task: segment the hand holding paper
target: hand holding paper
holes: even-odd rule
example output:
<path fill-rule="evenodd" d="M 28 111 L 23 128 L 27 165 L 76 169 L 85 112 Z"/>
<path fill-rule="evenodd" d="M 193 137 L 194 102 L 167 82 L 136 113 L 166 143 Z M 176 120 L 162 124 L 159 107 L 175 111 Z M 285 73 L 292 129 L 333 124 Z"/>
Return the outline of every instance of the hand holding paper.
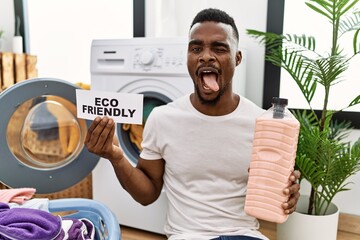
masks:
<path fill-rule="evenodd" d="M 98 116 L 107 116 L 111 118 L 118 123 L 142 124 L 143 112 L 143 95 L 141 94 L 122 93 L 112 92 L 92 91 L 76 89 L 77 109 L 77 117 L 86 119 L 93 120 Z"/>

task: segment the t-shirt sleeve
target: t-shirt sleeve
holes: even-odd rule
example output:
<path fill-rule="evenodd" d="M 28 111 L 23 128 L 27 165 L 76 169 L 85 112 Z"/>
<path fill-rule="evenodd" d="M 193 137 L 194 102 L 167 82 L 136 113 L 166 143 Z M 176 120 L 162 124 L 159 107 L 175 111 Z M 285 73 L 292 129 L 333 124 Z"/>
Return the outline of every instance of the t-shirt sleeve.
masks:
<path fill-rule="evenodd" d="M 151 112 L 148 118 L 144 127 L 143 135 L 143 139 L 141 145 L 142 146 L 142 150 L 140 154 L 140 157 L 145 160 L 155 160 L 162 159 L 162 156 L 158 142 L 159 132 L 157 126 L 157 119 L 159 115 L 159 114 L 156 108 L 154 108 Z"/>

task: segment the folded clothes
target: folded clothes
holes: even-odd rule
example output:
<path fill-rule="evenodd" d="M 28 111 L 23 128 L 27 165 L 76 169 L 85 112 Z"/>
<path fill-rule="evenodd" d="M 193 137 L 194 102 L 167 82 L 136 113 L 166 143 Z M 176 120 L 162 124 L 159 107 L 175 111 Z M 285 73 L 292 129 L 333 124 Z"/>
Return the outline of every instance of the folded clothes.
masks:
<path fill-rule="evenodd" d="M 28 208 L 42 210 L 48 212 L 49 212 L 49 199 L 47 198 L 33 198 L 29 200 L 22 204 L 12 203 L 8 203 L 9 207 L 12 208 Z"/>
<path fill-rule="evenodd" d="M 95 239 L 95 228 L 92 222 L 85 218 L 80 218 L 82 219 L 63 219 L 62 222 L 62 229 L 60 235 L 55 239 L 58 240 L 91 240 Z"/>
<path fill-rule="evenodd" d="M 62 227 L 62 220 L 59 216 L 55 216 L 45 211 L 35 209 L 21 208 L 9 208 L 8 204 L 0 202 L 0 240 L 50 240 L 55 239 L 61 233 Z"/>
<path fill-rule="evenodd" d="M 13 202 L 14 203 L 22 204 L 26 201 L 32 198 L 36 191 L 36 189 L 32 188 L 16 188 L 14 189 L 1 189 L 0 192 L 0 202 L 7 203 Z"/>

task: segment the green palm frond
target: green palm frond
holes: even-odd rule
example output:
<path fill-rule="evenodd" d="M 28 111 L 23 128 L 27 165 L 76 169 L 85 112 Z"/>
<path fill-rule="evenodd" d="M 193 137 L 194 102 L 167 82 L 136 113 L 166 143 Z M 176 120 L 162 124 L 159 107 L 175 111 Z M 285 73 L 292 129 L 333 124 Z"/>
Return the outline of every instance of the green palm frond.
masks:
<path fill-rule="evenodd" d="M 349 190 L 345 187 L 350 183 L 345 183 L 346 179 L 353 174 L 354 174 L 359 167 L 359 150 L 352 150 L 349 144 L 334 140 L 326 136 L 326 134 L 341 134 L 342 132 L 329 129 L 325 132 L 320 132 L 317 128 L 312 125 L 311 128 L 305 127 L 309 125 L 310 119 L 306 118 L 304 119 L 299 119 L 304 127 L 301 127 L 298 148 L 298 152 L 296 160 L 296 167 L 302 172 L 302 177 L 309 181 L 314 189 L 316 189 L 317 204 L 314 209 L 314 213 L 318 215 L 325 213 L 326 209 L 325 205 L 329 204 L 333 199 L 338 192 Z M 338 137 L 334 137 L 336 140 Z"/>
<path fill-rule="evenodd" d="M 308 7 L 327 18 L 332 22 L 337 19 L 338 19 L 356 5 L 356 3 L 360 0 L 343 0 L 339 1 L 329 0 L 311 0 L 305 3 Z"/>
<path fill-rule="evenodd" d="M 338 13 L 335 17 L 336 19 L 340 19 L 340 17 L 341 17 L 354 7 L 359 1 L 360 0 L 345 0 L 339 1 L 329 0 L 336 3 L 336 13 Z M 321 1 L 323 0 L 319 0 Z"/>
<path fill-rule="evenodd" d="M 328 206 L 338 192 L 350 190 L 346 187 L 351 183 L 345 181 L 351 176 L 360 170 L 360 139 L 353 145 L 347 142 L 342 141 L 348 134 L 349 129 L 351 129 L 350 123 L 345 121 L 340 123 L 329 121 L 329 124 L 325 124 L 323 131 L 318 130 L 319 121 L 314 112 L 306 110 L 297 110 L 292 112 L 300 123 L 300 132 L 298 142 L 296 161 L 296 169 L 300 170 L 302 178 L 307 180 L 315 191 L 315 197 L 313 214 L 320 215 L 325 214 Z"/>
<path fill-rule="evenodd" d="M 358 54 L 360 51 L 360 39 L 359 35 L 360 29 L 357 29 L 355 32 L 353 40 L 353 47 L 354 55 Z"/>
<path fill-rule="evenodd" d="M 349 65 L 347 59 L 339 55 L 337 56 L 333 56 L 322 58 L 317 59 L 311 62 L 312 64 L 310 65 L 315 77 L 317 82 L 326 87 L 328 87 L 333 84 L 337 83 L 339 79 L 346 70 L 348 69 Z"/>
<path fill-rule="evenodd" d="M 273 33 L 268 32 L 264 32 L 251 29 L 247 29 L 246 31 L 248 35 L 249 35 L 259 41 L 259 43 L 270 48 L 277 48 L 280 46 L 281 48 L 283 36 Z"/>
<path fill-rule="evenodd" d="M 290 46 L 286 46 L 286 48 L 292 48 L 290 47 L 291 45 L 289 44 L 295 44 L 295 49 L 299 47 L 300 46 L 310 51 L 315 51 L 316 45 L 316 41 L 314 37 L 312 36 L 307 36 L 304 34 L 300 35 L 292 34 L 286 34 L 285 37 L 286 42 L 283 43 L 287 44 L 286 43 Z"/>
<path fill-rule="evenodd" d="M 358 30 L 360 27 L 360 10 L 359 12 L 355 12 L 352 14 L 348 16 L 345 16 L 339 23 L 339 36 L 341 36 L 348 32 L 355 31 L 353 30 Z"/>
<path fill-rule="evenodd" d="M 330 20 L 332 19 L 331 13 L 332 5 L 330 1 L 325 1 L 319 0 L 321 1 L 313 1 L 319 4 L 319 7 L 311 3 L 311 1 L 305 3 L 308 7 L 315 11 L 324 16 Z"/>
<path fill-rule="evenodd" d="M 292 35 L 288 34 L 285 36 L 253 30 L 247 30 L 247 34 L 258 40 L 261 43 L 266 44 L 266 52 L 265 59 L 276 66 L 284 68 L 296 82 L 309 105 L 316 91 L 316 79 L 314 79 L 314 69 L 317 70 L 316 64 L 322 64 L 322 61 L 317 62 L 310 59 L 303 54 L 306 50 L 314 53 L 316 42 L 312 36 L 308 37 L 304 35 Z"/>
<path fill-rule="evenodd" d="M 271 49 L 286 48 L 290 50 L 297 51 L 304 51 L 302 50 L 314 51 L 316 47 L 316 39 L 312 36 L 307 36 L 303 34 L 302 35 L 292 34 L 279 35 L 274 33 L 259 31 L 251 29 L 246 30 L 247 35 L 248 35 L 259 41 L 259 43 L 265 45 L 267 49 Z"/>
<path fill-rule="evenodd" d="M 358 95 L 355 99 L 351 101 L 351 103 L 347 106 L 350 107 L 354 106 L 360 103 L 360 95 Z"/>
<path fill-rule="evenodd" d="M 281 67 L 287 71 L 292 78 L 293 78 L 300 89 L 309 105 L 314 96 L 317 87 L 317 83 L 313 69 L 313 62 L 308 60 L 305 56 L 303 56 L 301 51 L 292 51 L 285 48 L 280 52 L 278 56 L 272 55 L 266 57 L 267 60 L 272 62 L 281 61 Z"/>
<path fill-rule="evenodd" d="M 356 11 L 358 12 L 354 12 L 352 15 L 344 17 L 339 23 L 339 37 L 343 36 L 344 34 L 349 32 L 354 31 L 353 44 L 353 54 L 355 55 L 359 53 L 360 51 L 360 40 L 359 36 L 360 28 L 360 11 Z"/>
<path fill-rule="evenodd" d="M 337 120 L 330 122 L 330 128 L 331 130 L 328 137 L 329 139 L 337 141 L 342 141 L 348 137 L 349 135 L 350 130 L 353 129 L 351 125 L 351 122 L 347 121 L 338 122 Z"/>

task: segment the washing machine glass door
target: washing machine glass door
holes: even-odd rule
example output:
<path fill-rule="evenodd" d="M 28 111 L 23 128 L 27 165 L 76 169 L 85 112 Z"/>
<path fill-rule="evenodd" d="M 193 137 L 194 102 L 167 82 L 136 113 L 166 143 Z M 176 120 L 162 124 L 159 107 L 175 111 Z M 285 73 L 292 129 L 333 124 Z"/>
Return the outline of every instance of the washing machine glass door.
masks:
<path fill-rule="evenodd" d="M 99 158 L 87 151 L 83 144 L 89 122 L 76 118 L 75 89 L 79 87 L 61 80 L 55 79 L 35 79 L 18 83 L 0 94 L 1 122 L 0 150 L 1 156 L 0 181 L 11 187 L 35 187 L 38 193 L 50 193 L 65 189 L 77 183 L 89 174 L 95 166 Z"/>
<path fill-rule="evenodd" d="M 150 113 L 153 109 L 155 107 L 166 104 L 172 101 L 170 98 L 158 92 L 149 91 L 140 93 L 144 95 L 143 120 L 143 125 L 129 124 L 118 124 L 117 129 L 117 133 L 120 145 L 125 154 L 132 164 L 136 165 L 137 164 L 140 153 L 142 149 L 141 146 L 143 129 L 146 123 L 146 121 Z"/>

